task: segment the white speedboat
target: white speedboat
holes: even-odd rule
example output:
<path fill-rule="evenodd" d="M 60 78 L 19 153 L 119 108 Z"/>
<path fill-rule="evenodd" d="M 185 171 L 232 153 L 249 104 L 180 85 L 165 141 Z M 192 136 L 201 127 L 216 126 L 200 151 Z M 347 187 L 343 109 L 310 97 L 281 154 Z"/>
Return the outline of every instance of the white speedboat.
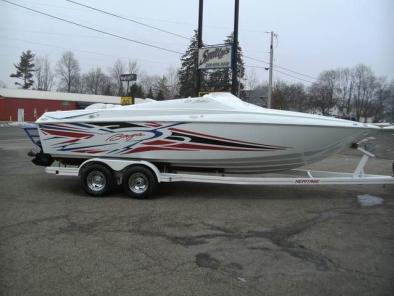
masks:
<path fill-rule="evenodd" d="M 373 125 L 328 117 L 302 113 L 268 109 L 249 104 L 228 93 L 212 93 L 202 97 L 150 102 L 135 105 L 102 109 L 90 109 L 69 111 L 47 112 L 37 120 L 41 149 L 34 162 L 48 167 L 55 159 L 66 164 L 79 164 L 90 158 L 143 159 L 162 167 L 167 167 L 202 169 L 210 169 L 232 173 L 249 173 L 285 170 L 297 167 L 320 160 L 363 138 L 370 131 L 380 128 Z"/>

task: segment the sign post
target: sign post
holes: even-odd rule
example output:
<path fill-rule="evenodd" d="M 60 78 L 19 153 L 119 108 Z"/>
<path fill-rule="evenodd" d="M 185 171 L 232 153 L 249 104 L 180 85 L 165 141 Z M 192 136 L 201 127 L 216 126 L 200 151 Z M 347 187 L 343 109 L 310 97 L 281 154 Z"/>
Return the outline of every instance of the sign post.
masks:
<path fill-rule="evenodd" d="M 129 74 L 121 74 L 120 77 L 120 81 L 127 81 L 127 90 L 126 95 L 128 96 L 122 96 L 121 99 L 121 105 L 129 105 L 134 104 L 134 98 L 128 94 L 130 94 L 129 82 L 132 81 L 136 81 L 137 79 L 137 74 L 133 74 L 131 73 Z"/>
<path fill-rule="evenodd" d="M 202 47 L 203 43 L 202 44 L 202 39 L 203 19 L 203 0 L 199 0 L 199 7 L 198 26 L 198 33 L 197 44 L 198 50 Z M 199 94 L 201 87 L 201 71 L 197 65 L 196 70 L 197 73 L 196 90 L 197 95 Z"/>
<path fill-rule="evenodd" d="M 122 96 L 121 99 L 121 105 L 130 105 L 134 103 L 133 101 L 133 97 L 129 96 Z"/>
<path fill-rule="evenodd" d="M 132 73 L 128 74 L 121 74 L 120 77 L 120 81 L 127 81 L 127 90 L 126 94 L 129 94 L 130 91 L 129 86 L 129 82 L 132 81 L 136 81 L 137 79 L 137 74 L 133 74 Z"/>
<path fill-rule="evenodd" d="M 238 31 L 239 11 L 239 0 L 235 0 L 234 19 L 234 28 L 233 33 L 234 31 L 233 42 L 232 63 L 232 94 L 234 95 L 238 95 L 239 88 L 238 81 L 238 71 L 237 67 L 238 53 Z"/>

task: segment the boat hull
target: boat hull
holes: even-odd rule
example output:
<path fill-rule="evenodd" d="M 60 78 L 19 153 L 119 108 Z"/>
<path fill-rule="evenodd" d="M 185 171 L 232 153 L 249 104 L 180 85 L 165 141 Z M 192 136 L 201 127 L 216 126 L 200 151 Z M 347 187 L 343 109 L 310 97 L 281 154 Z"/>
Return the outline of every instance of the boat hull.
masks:
<path fill-rule="evenodd" d="M 279 124 L 204 122 L 152 122 L 134 121 L 132 122 L 79 122 L 45 123 L 39 124 L 39 132 L 43 151 L 55 158 L 67 162 L 67 159 L 86 159 L 96 157 L 101 157 L 127 159 L 142 159 L 159 164 L 165 164 L 173 167 L 217 169 L 237 173 L 252 173 L 277 171 L 290 169 L 321 160 L 365 136 L 366 130 L 347 127 Z"/>

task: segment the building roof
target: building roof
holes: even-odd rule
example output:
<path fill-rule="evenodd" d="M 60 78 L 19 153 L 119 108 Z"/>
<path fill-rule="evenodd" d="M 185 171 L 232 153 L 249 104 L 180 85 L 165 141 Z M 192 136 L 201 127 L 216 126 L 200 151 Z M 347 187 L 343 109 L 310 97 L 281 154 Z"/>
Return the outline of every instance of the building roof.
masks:
<path fill-rule="evenodd" d="M 86 94 L 70 93 L 46 91 L 18 89 L 0 88 L 0 98 L 10 98 L 50 100 L 67 101 L 87 102 L 94 103 L 99 103 L 120 104 L 122 99 L 118 96 L 110 96 L 96 95 Z M 145 100 L 143 99 L 138 99 L 137 97 L 136 102 L 137 104 Z"/>

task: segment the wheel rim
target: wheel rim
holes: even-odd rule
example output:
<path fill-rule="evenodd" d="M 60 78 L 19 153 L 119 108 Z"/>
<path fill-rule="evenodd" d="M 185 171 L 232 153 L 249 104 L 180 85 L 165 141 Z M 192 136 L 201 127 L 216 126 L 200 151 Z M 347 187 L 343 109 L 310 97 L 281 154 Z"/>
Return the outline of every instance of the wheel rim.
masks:
<path fill-rule="evenodd" d="M 87 185 L 91 191 L 97 192 L 100 191 L 104 189 L 106 185 L 106 179 L 105 174 L 100 171 L 94 170 L 90 172 L 87 177 Z"/>
<path fill-rule="evenodd" d="M 130 190 L 134 193 L 139 194 L 144 193 L 147 189 L 149 185 L 149 181 L 145 175 L 141 173 L 134 173 L 129 177 L 128 184 Z"/>

